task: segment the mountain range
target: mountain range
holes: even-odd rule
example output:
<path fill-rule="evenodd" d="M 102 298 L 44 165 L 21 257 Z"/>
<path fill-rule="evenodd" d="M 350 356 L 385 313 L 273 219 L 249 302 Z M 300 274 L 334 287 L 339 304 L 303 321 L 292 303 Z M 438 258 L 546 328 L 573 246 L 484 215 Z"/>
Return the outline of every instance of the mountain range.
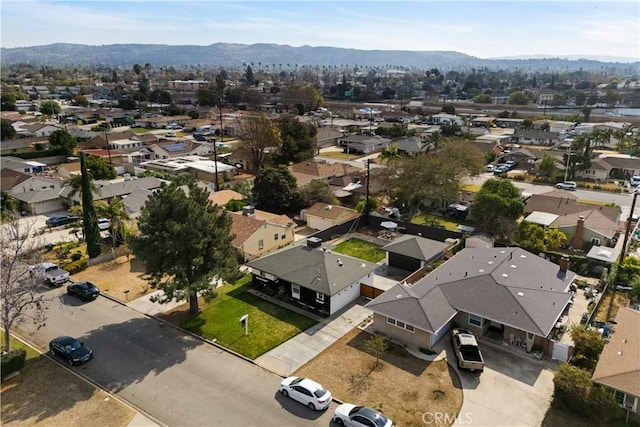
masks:
<path fill-rule="evenodd" d="M 640 67 L 640 61 L 631 62 L 598 61 L 593 59 L 545 58 L 504 58 L 484 59 L 452 51 L 363 50 L 329 47 L 293 46 L 270 44 L 247 44 L 216 43 L 208 46 L 186 45 L 179 46 L 154 44 L 118 44 L 94 46 L 78 44 L 55 43 L 49 45 L 0 49 L 0 63 L 4 66 L 19 63 L 28 63 L 35 66 L 77 66 L 100 65 L 115 67 L 130 67 L 134 64 L 151 64 L 156 67 L 163 66 L 175 66 L 238 67 L 253 63 L 254 67 L 284 69 L 306 66 L 333 66 L 406 67 L 416 69 L 427 69 L 456 70 L 468 68 L 517 69 L 532 71 L 556 71 L 599 70 L 627 74 L 637 74 Z"/>

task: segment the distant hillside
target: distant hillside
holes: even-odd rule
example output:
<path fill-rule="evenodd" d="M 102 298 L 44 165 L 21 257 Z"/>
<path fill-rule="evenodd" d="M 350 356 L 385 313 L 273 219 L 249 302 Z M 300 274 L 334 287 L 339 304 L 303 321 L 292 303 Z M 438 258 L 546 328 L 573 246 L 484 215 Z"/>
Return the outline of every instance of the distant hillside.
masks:
<path fill-rule="evenodd" d="M 457 52 L 435 51 L 365 50 L 326 47 L 292 47 L 287 45 L 257 44 L 252 45 L 221 43 L 206 46 L 185 45 L 181 46 L 141 44 L 121 44 L 94 46 L 60 43 L 43 46 L 12 48 L 1 48 L 0 53 L 0 64 L 5 65 L 23 62 L 38 66 L 45 65 L 57 66 L 80 65 L 105 65 L 117 67 L 129 67 L 136 63 L 141 64 L 149 63 L 155 66 L 183 66 L 192 65 L 237 67 L 252 63 L 263 68 L 276 66 L 285 69 L 297 66 L 336 66 L 344 65 L 406 67 L 421 69 L 438 68 L 444 70 L 483 67 L 509 69 L 517 68 L 535 71 L 552 70 L 596 70 L 605 69 L 609 72 L 628 74 L 637 74 L 640 67 L 640 62 L 630 63 L 603 62 L 585 59 L 572 60 L 557 58 L 509 59 L 481 59 Z"/>

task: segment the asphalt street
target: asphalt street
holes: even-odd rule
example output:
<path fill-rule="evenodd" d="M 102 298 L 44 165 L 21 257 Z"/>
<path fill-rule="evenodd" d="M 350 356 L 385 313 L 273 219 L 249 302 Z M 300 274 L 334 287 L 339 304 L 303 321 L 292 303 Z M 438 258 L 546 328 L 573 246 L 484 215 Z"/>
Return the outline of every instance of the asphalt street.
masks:
<path fill-rule="evenodd" d="M 69 335 L 78 338 L 94 350 L 95 358 L 83 365 L 72 368 L 102 387 L 127 401 L 161 425 L 174 426 L 330 426 L 335 402 L 325 412 L 315 412 L 298 403 L 283 397 L 277 392 L 281 378 L 249 362 L 102 296 L 91 302 L 82 302 L 66 295 L 64 288 L 42 290 L 50 300 L 46 327 L 36 330 L 25 324 L 17 333 L 44 352 L 48 349 L 48 342 L 56 336 Z"/>

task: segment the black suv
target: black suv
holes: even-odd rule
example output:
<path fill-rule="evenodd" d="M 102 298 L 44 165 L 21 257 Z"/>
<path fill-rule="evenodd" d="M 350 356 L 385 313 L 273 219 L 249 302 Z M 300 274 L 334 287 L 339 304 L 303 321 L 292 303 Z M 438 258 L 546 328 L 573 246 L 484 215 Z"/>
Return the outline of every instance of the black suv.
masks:
<path fill-rule="evenodd" d="M 46 225 L 50 227 L 55 227 L 70 224 L 78 221 L 79 219 L 78 217 L 70 215 L 58 215 L 50 217 L 46 221 Z"/>
<path fill-rule="evenodd" d="M 100 294 L 100 290 L 96 286 L 89 282 L 79 282 L 67 286 L 67 293 L 70 295 L 75 296 L 79 298 L 84 301 L 95 300 Z"/>

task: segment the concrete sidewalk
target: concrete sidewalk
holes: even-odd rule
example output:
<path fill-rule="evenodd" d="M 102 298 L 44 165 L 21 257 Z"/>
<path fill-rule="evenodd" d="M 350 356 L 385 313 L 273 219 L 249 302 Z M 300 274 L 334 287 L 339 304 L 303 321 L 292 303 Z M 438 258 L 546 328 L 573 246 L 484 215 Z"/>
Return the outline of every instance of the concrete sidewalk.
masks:
<path fill-rule="evenodd" d="M 373 313 L 357 302 L 350 304 L 347 308 L 317 324 L 256 359 L 255 364 L 282 376 L 289 376 L 351 330 L 359 325 Z"/>
<path fill-rule="evenodd" d="M 184 301 L 178 302 L 174 300 L 170 302 L 162 304 L 158 302 L 154 302 L 154 299 L 159 296 L 163 295 L 163 290 L 157 290 L 134 300 L 125 302 L 127 306 L 141 313 L 153 316 L 167 312 L 180 305 L 184 304 Z"/>

